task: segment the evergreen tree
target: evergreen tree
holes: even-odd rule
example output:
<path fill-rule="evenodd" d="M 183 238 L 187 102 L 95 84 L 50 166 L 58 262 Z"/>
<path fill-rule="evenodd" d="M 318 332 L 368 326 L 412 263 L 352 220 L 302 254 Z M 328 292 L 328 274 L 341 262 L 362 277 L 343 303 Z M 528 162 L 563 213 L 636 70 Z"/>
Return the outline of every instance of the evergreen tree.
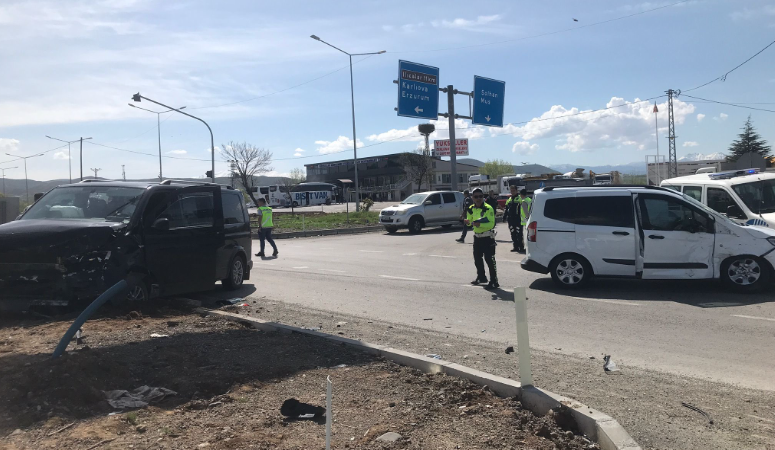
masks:
<path fill-rule="evenodd" d="M 739 139 L 735 140 L 729 148 L 730 155 L 728 157 L 728 161 L 736 161 L 743 157 L 753 153 L 766 157 L 771 156 L 771 147 L 767 145 L 767 141 L 763 140 L 753 127 L 750 114 L 743 128 L 743 132 L 738 135 Z"/>

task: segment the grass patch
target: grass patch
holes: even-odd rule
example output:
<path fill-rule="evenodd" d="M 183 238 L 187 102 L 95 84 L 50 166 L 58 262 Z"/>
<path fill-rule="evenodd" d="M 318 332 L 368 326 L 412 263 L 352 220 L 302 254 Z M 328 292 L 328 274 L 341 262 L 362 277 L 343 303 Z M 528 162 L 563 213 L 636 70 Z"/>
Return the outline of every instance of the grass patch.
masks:
<path fill-rule="evenodd" d="M 134 425 L 136 425 L 138 416 L 137 412 L 130 412 L 126 414 L 126 420 L 129 424 Z"/>
<path fill-rule="evenodd" d="M 367 212 L 350 212 L 348 222 L 348 213 L 297 213 L 293 214 L 289 213 L 274 214 L 273 219 L 274 228 L 275 232 L 329 229 L 355 227 L 379 224 L 379 212 L 373 211 Z"/>

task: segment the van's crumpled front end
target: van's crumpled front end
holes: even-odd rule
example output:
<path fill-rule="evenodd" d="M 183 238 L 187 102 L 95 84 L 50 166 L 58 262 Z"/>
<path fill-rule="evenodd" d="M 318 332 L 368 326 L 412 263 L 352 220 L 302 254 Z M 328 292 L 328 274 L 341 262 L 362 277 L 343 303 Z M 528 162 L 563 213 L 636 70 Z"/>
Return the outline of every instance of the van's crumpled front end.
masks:
<path fill-rule="evenodd" d="M 93 299 L 127 274 L 127 256 L 139 254 L 139 247 L 125 237 L 122 224 L 100 222 L 76 221 L 24 220 L 13 222 L 0 226 L 0 310 L 25 310 L 32 306 L 45 305 L 67 305 L 78 301 Z"/>

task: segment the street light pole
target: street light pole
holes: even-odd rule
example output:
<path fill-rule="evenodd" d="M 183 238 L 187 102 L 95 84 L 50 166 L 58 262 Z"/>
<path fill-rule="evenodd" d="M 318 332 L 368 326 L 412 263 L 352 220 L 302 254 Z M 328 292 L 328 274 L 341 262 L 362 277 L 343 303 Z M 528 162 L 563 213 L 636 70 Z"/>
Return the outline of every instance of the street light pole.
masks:
<path fill-rule="evenodd" d="M 203 119 L 181 111 L 182 108 L 176 109 L 156 101 L 143 96 L 138 92 L 132 96 L 132 101 L 139 102 L 143 99 L 158 105 L 180 113 L 195 119 L 203 123 L 208 129 L 211 135 L 211 179 L 214 184 L 215 182 L 214 145 L 214 138 L 212 130 L 210 127 Z"/>
<path fill-rule="evenodd" d="M 166 113 L 174 110 L 173 109 L 169 109 L 165 111 L 158 112 L 147 109 L 128 103 L 128 106 L 139 109 L 156 114 L 157 116 L 157 129 L 158 141 L 159 163 L 159 180 L 161 181 L 163 180 L 162 169 L 162 155 L 160 133 L 160 114 Z M 182 107 L 178 108 L 178 110 L 186 109 L 186 105 Z"/>
<path fill-rule="evenodd" d="M 6 196 L 5 179 L 5 170 L 14 169 L 19 167 L 17 166 L 13 166 L 15 167 L 0 168 L 0 171 L 2 171 L 3 187 L 3 194 L 4 198 Z"/>
<path fill-rule="evenodd" d="M 72 183 L 72 174 L 71 153 L 71 143 L 79 142 L 79 140 L 68 141 L 46 135 L 47 138 L 58 141 L 67 143 L 68 145 L 68 152 L 69 174 L 69 182 Z"/>
<path fill-rule="evenodd" d="M 360 195 L 358 173 L 357 150 L 356 123 L 355 119 L 354 98 L 354 87 L 352 63 L 352 56 L 364 56 L 382 54 L 386 52 L 384 50 L 376 52 L 362 53 L 357 53 L 351 54 L 323 40 L 315 35 L 310 35 L 311 38 L 327 45 L 349 56 L 349 61 L 351 92 L 352 125 L 353 129 L 353 148 L 354 156 L 353 160 L 354 164 L 354 170 L 356 197 L 356 211 L 360 210 L 359 209 Z"/>
<path fill-rule="evenodd" d="M 36 157 L 41 156 L 43 156 L 43 154 L 38 154 L 30 156 L 25 157 L 11 154 L 10 153 L 6 153 L 6 155 L 18 158 L 19 159 L 23 159 L 24 163 L 25 179 L 26 199 L 28 206 L 29 204 L 29 191 L 28 186 L 27 165 L 27 159 Z"/>
<path fill-rule="evenodd" d="M 92 139 L 91 137 L 85 138 L 82 137 L 79 139 L 80 143 L 79 159 L 80 169 L 80 181 L 83 181 L 83 159 L 82 155 L 83 145 L 83 141 L 86 140 Z"/>

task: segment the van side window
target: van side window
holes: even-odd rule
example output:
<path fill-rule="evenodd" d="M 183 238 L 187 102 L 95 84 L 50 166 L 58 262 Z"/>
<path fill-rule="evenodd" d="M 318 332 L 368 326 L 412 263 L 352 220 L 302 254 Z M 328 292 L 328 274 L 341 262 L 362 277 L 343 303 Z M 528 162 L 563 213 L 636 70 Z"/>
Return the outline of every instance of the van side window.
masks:
<path fill-rule="evenodd" d="M 702 187 L 700 186 L 684 186 L 683 191 L 683 193 L 693 198 L 699 202 L 703 201 L 702 200 Z"/>
<path fill-rule="evenodd" d="M 224 221 L 225 225 L 234 224 L 238 224 L 245 223 L 245 216 L 241 200 L 239 195 L 223 193 L 222 197 Z"/>
<path fill-rule="evenodd" d="M 737 205 L 735 201 L 727 191 L 719 188 L 708 187 L 707 194 L 707 206 L 716 211 L 723 214 L 727 214 L 729 206 Z"/>
<path fill-rule="evenodd" d="M 634 228 L 634 219 L 632 203 L 632 196 L 613 196 L 603 197 L 572 197 L 546 200 L 544 216 L 551 219 L 579 225 L 616 227 L 623 228 Z"/>
<path fill-rule="evenodd" d="M 676 199 L 665 197 L 646 197 L 641 199 L 642 226 L 644 230 L 668 231 L 712 232 L 712 223 L 709 217 L 692 208 L 687 204 Z"/>
<path fill-rule="evenodd" d="M 179 228 L 200 227 L 210 227 L 214 226 L 213 196 L 211 192 L 191 192 L 179 196 L 177 201 L 169 205 L 167 209 L 158 216 L 169 218 L 170 224 L 170 230 Z"/>

